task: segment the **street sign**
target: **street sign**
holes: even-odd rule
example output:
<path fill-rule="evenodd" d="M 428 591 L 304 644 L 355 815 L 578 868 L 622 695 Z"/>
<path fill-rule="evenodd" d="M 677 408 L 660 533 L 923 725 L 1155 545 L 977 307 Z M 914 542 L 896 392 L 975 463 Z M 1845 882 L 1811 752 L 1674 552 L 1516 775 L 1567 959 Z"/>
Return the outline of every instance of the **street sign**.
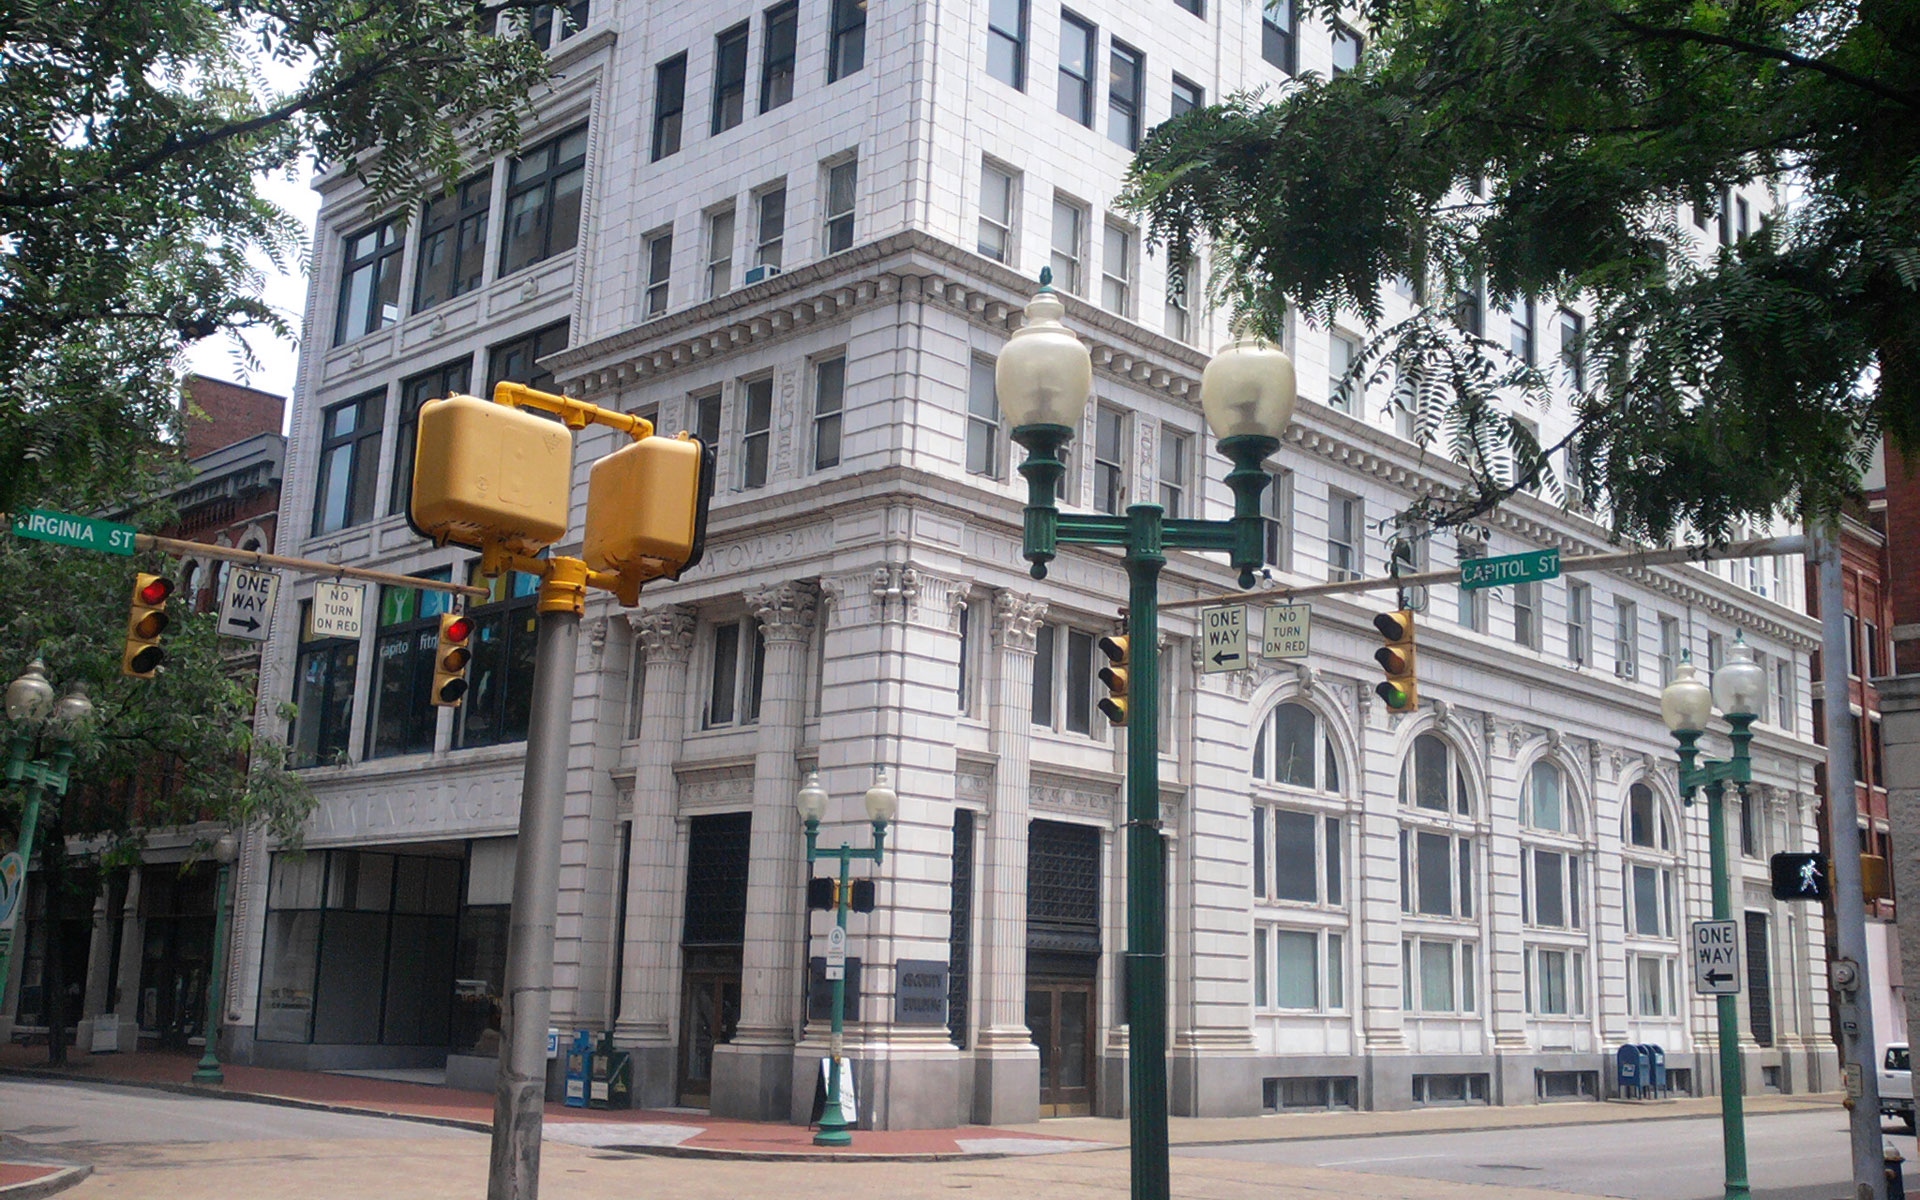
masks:
<path fill-rule="evenodd" d="M 226 589 L 222 601 L 217 632 L 222 635 L 257 641 L 266 641 L 278 582 L 278 575 L 273 572 L 231 567 L 228 572 Z"/>
<path fill-rule="evenodd" d="M 1311 605 L 1304 603 L 1268 606 L 1264 611 L 1261 656 L 1270 659 L 1284 659 L 1303 658 L 1309 654 Z"/>
<path fill-rule="evenodd" d="M 846 929 L 836 924 L 829 928 L 827 938 L 826 969 L 825 979 L 830 980 L 844 980 L 847 960 Z"/>
<path fill-rule="evenodd" d="M 1560 575 L 1560 551 L 1554 548 L 1513 555 L 1485 558 L 1466 558 L 1461 561 L 1461 589 L 1470 590 L 1496 587 L 1504 585 L 1553 579 Z"/>
<path fill-rule="evenodd" d="M 13 516 L 13 532 L 20 537 L 126 556 L 135 554 L 135 531 L 132 526 L 47 510 L 28 510 Z"/>
<path fill-rule="evenodd" d="M 323 582 L 317 585 L 311 611 L 311 636 L 315 638 L 330 637 L 357 638 L 361 636 L 363 603 L 365 592 L 364 586 Z"/>
<path fill-rule="evenodd" d="M 1210 674 L 1243 669 L 1251 666 L 1247 641 L 1247 605 L 1226 605 L 1201 609 L 1204 672 Z"/>
<path fill-rule="evenodd" d="M 1740 990 L 1740 969 L 1736 922 L 1732 920 L 1699 920 L 1692 923 L 1692 971 L 1695 995 L 1737 995 Z"/>

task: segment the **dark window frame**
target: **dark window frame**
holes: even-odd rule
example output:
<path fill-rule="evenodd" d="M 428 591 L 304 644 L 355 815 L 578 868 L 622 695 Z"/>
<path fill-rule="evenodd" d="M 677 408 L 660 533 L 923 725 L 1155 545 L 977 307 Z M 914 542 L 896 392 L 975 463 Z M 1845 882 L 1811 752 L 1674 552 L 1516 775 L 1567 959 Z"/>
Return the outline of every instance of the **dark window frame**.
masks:
<path fill-rule="evenodd" d="M 1030 12 L 1028 0 L 990 0 L 987 30 L 988 43 L 987 58 L 988 76 L 1024 93 L 1027 80 L 1027 54 Z M 1012 79 L 997 72 L 995 50 L 1003 46 L 1010 49 Z M 1002 3 L 1014 6 L 1015 28 L 1007 31 L 999 22 Z"/>
<path fill-rule="evenodd" d="M 569 338 L 570 322 L 563 320 L 489 347 L 486 397 L 491 397 L 495 386 L 501 381 L 512 381 L 539 390 L 554 391 L 554 377 L 550 371 L 538 366 L 539 359 L 566 348 Z M 512 355 L 526 354 L 527 370 L 514 370 Z"/>
<path fill-rule="evenodd" d="M 1145 79 L 1145 55 L 1115 38 L 1109 40 L 1108 138 L 1128 151 L 1137 151 L 1144 127 Z M 1122 71 L 1131 70 L 1131 86 L 1127 86 L 1122 79 Z"/>
<path fill-rule="evenodd" d="M 363 759 L 432 752 L 436 736 L 438 710 L 431 702 L 440 615 L 451 610 L 451 593 L 437 590 L 384 584 L 379 591 L 379 622 L 375 628 Z M 451 578 L 449 566 L 420 573 L 422 579 L 442 580 Z M 390 664 L 401 677 L 396 688 L 387 677 Z M 390 698 L 395 702 L 391 712 L 384 711 Z M 397 732 L 398 738 L 382 737 Z"/>
<path fill-rule="evenodd" d="M 493 171 L 489 168 L 458 184 L 451 195 L 437 194 L 423 203 L 412 311 L 418 313 L 479 288 L 484 280 Z M 443 252 L 449 255 L 444 276 L 445 294 L 429 294 L 429 286 L 438 282 L 429 264 L 429 257 Z"/>
<path fill-rule="evenodd" d="M 400 385 L 399 408 L 388 512 L 392 514 L 407 513 L 410 505 L 419 408 L 425 401 L 467 391 L 471 384 L 472 359 L 470 355 L 403 379 Z"/>
<path fill-rule="evenodd" d="M 342 237 L 343 261 L 332 345 L 337 346 L 397 323 L 399 317 L 399 283 L 406 240 L 399 216 L 394 215 Z M 357 322 L 350 321 L 358 280 L 367 280 L 365 296 L 366 305 Z M 373 238 L 373 246 L 357 255 L 353 251 L 355 244 L 369 237 Z M 390 287 L 392 294 L 390 305 L 381 298 Z"/>
<path fill-rule="evenodd" d="M 762 58 L 759 99 L 759 113 L 764 114 L 788 103 L 793 99 L 797 67 L 798 0 L 788 0 L 765 10 L 763 15 Z"/>
<path fill-rule="evenodd" d="M 476 585 L 488 587 L 494 598 L 468 607 L 467 614 L 475 621 L 474 654 L 469 670 L 469 689 L 461 706 L 453 746 L 458 749 L 507 744 L 527 740 L 536 647 L 535 616 L 539 579 L 535 576 L 514 572 L 493 580 L 471 579 Z M 497 669 L 503 678 L 495 682 L 486 672 Z"/>
<path fill-rule="evenodd" d="M 293 697 L 299 708 L 289 739 L 290 752 L 296 767 L 326 765 L 349 752 L 359 640 L 343 638 L 309 638 L 311 601 L 299 602 L 299 643 L 296 650 Z M 321 704 L 305 699 L 309 672 L 317 670 L 323 678 L 316 681 L 322 689 Z M 311 739 L 307 736 L 310 729 L 315 731 Z"/>
<path fill-rule="evenodd" d="M 831 84 L 863 70 L 867 13 L 864 0 L 831 0 L 828 46 L 829 50 L 827 83 Z"/>
<path fill-rule="evenodd" d="M 710 136 L 716 136 L 740 125 L 744 122 L 749 53 L 749 23 L 743 21 L 715 36 L 715 69 L 711 105 Z"/>
<path fill-rule="evenodd" d="M 318 456 L 320 469 L 316 479 L 312 536 L 319 536 L 358 526 L 374 519 L 375 493 L 386 402 L 385 385 L 324 407 L 321 414 L 321 438 Z M 340 484 L 344 491 L 342 512 L 337 523 L 327 521 L 332 495 L 331 460 L 334 453 L 345 450 L 347 458 L 346 475 Z M 352 429 L 336 434 L 329 433 L 335 414 L 350 408 L 357 410 Z"/>
<path fill-rule="evenodd" d="M 1095 25 L 1068 11 L 1061 10 L 1061 51 L 1059 60 L 1056 111 L 1079 124 L 1091 128 L 1094 120 L 1094 64 L 1098 43 L 1098 31 Z M 1078 42 L 1078 48 L 1084 48 L 1084 67 L 1082 73 L 1070 69 L 1067 50 L 1070 31 Z"/>
<path fill-rule="evenodd" d="M 1290 75 L 1298 74 L 1298 21 L 1292 0 L 1267 0 L 1262 9 L 1262 57 L 1266 62 Z"/>
<path fill-rule="evenodd" d="M 683 146 L 687 53 L 683 51 L 656 64 L 653 126 L 650 149 L 650 161 L 657 162 L 678 152 Z"/>
<path fill-rule="evenodd" d="M 581 204 L 576 200 L 571 221 L 564 222 L 557 217 L 559 203 L 566 194 L 562 189 L 570 180 L 577 181 L 576 197 L 584 197 L 587 150 L 587 124 L 579 124 L 556 135 L 508 161 L 508 185 L 504 195 L 498 275 L 503 277 L 570 251 L 579 244 Z M 524 196 L 539 196 L 532 213 L 537 214 L 538 250 L 530 257 L 519 259 L 509 253 L 516 240 L 514 204 Z M 516 180 L 513 174 L 524 164 L 534 164 L 542 155 L 547 159 L 529 174 Z M 562 159 L 560 155 L 570 141 L 578 136 L 579 150 Z"/>

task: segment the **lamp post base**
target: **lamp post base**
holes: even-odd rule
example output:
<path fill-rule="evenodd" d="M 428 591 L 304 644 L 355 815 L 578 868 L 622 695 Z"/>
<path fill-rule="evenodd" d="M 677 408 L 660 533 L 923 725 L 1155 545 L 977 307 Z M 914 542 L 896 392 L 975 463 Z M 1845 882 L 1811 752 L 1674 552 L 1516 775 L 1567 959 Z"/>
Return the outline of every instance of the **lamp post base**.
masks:
<path fill-rule="evenodd" d="M 835 1056 L 826 1060 L 828 1071 L 828 1084 L 826 1100 L 813 1141 L 813 1145 L 825 1147 L 847 1147 L 853 1143 L 852 1131 L 853 1123 L 846 1110 L 851 1090 L 845 1086 L 842 1076 L 846 1066 L 845 1060 Z"/>

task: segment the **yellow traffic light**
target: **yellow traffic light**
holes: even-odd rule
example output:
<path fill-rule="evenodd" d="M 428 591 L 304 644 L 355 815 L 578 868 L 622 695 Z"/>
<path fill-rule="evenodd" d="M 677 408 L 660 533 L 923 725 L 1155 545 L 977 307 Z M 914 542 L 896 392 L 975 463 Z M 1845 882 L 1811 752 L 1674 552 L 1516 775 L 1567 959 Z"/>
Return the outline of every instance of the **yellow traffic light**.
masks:
<path fill-rule="evenodd" d="M 1375 692 L 1385 703 L 1389 711 L 1400 713 L 1413 711 L 1418 705 L 1418 686 L 1416 668 L 1414 616 L 1411 610 L 1402 609 L 1377 615 L 1373 623 L 1387 644 L 1375 651 L 1375 658 L 1387 676 L 1386 680 L 1376 685 Z"/>
<path fill-rule="evenodd" d="M 164 607 L 175 586 L 170 580 L 152 573 L 137 573 L 132 597 L 123 656 L 123 674 L 139 678 L 152 678 L 164 662 L 165 654 L 158 642 L 170 623 Z"/>
<path fill-rule="evenodd" d="M 448 613 L 441 615 L 438 642 L 435 653 L 431 704 L 438 707 L 459 707 L 468 688 L 466 673 L 472 657 L 471 643 L 475 630 L 474 620 L 463 613 Z"/>
<path fill-rule="evenodd" d="M 582 556 L 591 570 L 618 574 L 627 588 L 618 591 L 623 603 L 636 604 L 639 585 L 654 578 L 675 578 L 700 561 L 713 485 L 713 452 L 698 439 L 684 432 L 676 437 L 648 436 L 596 461 L 590 471 Z"/>
<path fill-rule="evenodd" d="M 1098 670 L 1099 678 L 1110 694 L 1098 702 L 1098 708 L 1114 726 L 1127 725 L 1129 709 L 1129 637 L 1121 635 L 1106 635 L 1097 640 L 1098 649 L 1109 662 Z"/>

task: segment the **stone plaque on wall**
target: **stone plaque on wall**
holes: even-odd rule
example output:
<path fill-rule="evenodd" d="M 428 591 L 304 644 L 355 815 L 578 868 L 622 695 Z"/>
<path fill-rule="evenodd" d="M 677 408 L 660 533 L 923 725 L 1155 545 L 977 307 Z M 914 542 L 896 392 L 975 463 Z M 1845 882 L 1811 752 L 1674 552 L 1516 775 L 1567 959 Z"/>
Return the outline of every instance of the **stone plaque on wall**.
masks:
<path fill-rule="evenodd" d="M 936 960 L 898 960 L 896 964 L 896 1002 L 895 1023 L 901 1025 L 944 1026 L 947 1019 L 946 1008 L 949 973 L 949 963 Z"/>

